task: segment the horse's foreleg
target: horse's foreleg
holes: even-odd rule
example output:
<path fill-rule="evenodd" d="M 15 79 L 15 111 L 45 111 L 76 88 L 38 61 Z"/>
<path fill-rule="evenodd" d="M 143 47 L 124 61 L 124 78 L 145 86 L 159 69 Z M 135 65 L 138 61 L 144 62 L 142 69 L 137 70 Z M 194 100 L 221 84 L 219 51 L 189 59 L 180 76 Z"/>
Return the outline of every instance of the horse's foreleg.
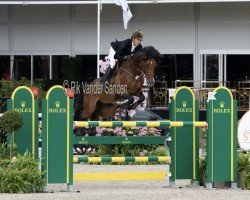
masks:
<path fill-rule="evenodd" d="M 142 92 L 141 95 L 140 95 L 138 100 L 130 105 L 128 106 L 128 110 L 134 109 L 138 108 L 136 107 L 139 106 L 145 99 L 145 97 Z"/>
<path fill-rule="evenodd" d="M 125 108 L 130 105 L 133 104 L 134 100 L 134 97 L 132 95 L 128 94 L 124 95 L 119 96 L 123 99 L 125 99 L 125 102 L 116 102 L 117 107 L 120 108 Z"/>

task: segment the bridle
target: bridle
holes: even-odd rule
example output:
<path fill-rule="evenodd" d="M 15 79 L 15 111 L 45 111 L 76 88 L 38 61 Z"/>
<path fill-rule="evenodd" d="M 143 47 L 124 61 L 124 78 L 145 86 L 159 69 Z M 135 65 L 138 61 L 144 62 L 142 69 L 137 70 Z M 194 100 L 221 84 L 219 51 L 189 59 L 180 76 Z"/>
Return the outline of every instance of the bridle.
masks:
<path fill-rule="evenodd" d="M 147 60 L 142 62 L 139 66 L 140 67 L 135 66 L 135 65 L 131 59 L 132 58 L 130 58 L 125 61 L 127 62 L 124 62 L 122 66 L 117 70 L 121 70 L 125 71 L 128 74 L 135 78 L 135 80 L 138 80 L 142 78 L 145 79 L 143 78 L 149 79 L 155 76 L 153 75 L 155 74 L 145 73 L 142 71 L 148 71 L 146 70 L 147 64 Z M 126 69 L 125 70 L 125 66 L 126 66 L 129 61 L 132 65 L 132 66 L 136 68 L 136 70 L 140 72 L 140 75 L 134 75 Z M 146 54 L 144 53 L 139 53 L 142 54 Z M 149 63 L 152 64 L 152 61 Z M 138 55 L 137 53 L 136 55 Z M 132 56 L 134 56 L 133 54 Z M 143 70 L 141 70 L 142 68 Z"/>

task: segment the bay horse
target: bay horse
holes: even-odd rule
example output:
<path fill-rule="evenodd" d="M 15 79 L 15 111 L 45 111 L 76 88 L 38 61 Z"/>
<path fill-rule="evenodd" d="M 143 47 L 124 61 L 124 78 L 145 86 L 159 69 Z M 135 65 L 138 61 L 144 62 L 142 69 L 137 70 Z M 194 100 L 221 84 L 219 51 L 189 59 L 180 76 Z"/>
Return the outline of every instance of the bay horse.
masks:
<path fill-rule="evenodd" d="M 93 118 L 100 117 L 107 118 L 113 116 L 116 112 L 118 108 L 135 109 L 139 104 L 143 102 L 145 98 L 142 92 L 144 78 L 146 78 L 147 84 L 148 86 L 152 86 L 155 82 L 154 77 L 154 72 L 160 61 L 161 54 L 153 46 L 149 46 L 141 49 L 127 59 L 121 63 L 118 63 L 118 65 L 108 84 L 103 82 L 101 78 L 96 79 L 89 85 L 96 90 L 91 92 L 90 90 L 84 94 L 83 99 L 83 111 L 81 114 L 81 120 L 85 120 L 89 118 Z M 124 87 L 123 92 L 119 92 L 114 90 L 114 86 L 121 86 L 120 88 Z M 140 97 L 138 101 L 134 102 L 134 96 Z M 128 101 L 124 103 L 119 103 L 124 100 Z"/>

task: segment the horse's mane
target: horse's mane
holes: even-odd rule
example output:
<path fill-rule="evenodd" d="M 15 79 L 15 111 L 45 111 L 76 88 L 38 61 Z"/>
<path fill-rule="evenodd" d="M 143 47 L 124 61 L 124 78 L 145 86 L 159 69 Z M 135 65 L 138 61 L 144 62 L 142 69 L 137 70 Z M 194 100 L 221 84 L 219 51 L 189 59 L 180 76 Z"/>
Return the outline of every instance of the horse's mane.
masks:
<path fill-rule="evenodd" d="M 151 58 L 155 60 L 158 66 L 161 60 L 162 55 L 159 52 L 159 51 L 152 46 L 146 46 L 144 47 L 140 50 L 135 53 L 136 54 L 146 54 L 147 58 L 151 59 Z"/>

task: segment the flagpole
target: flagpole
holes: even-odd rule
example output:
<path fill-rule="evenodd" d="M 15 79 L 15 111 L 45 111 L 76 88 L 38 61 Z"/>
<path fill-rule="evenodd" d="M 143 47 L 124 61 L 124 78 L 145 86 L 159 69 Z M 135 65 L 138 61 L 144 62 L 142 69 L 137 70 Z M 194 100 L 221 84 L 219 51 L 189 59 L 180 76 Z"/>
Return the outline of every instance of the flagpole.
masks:
<path fill-rule="evenodd" d="M 100 52 L 100 1 L 102 0 L 98 0 L 97 11 L 97 77 L 98 79 L 100 75 L 99 70 L 100 70 L 99 68 Z"/>

